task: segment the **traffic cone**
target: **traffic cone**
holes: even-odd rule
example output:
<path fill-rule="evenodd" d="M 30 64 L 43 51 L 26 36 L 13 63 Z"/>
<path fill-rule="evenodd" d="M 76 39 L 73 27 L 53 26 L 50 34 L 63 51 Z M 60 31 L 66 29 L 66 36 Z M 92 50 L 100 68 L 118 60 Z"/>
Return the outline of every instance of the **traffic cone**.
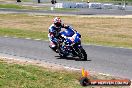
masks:
<path fill-rule="evenodd" d="M 84 68 L 82 68 L 82 75 L 84 78 Z"/>
<path fill-rule="evenodd" d="M 83 67 L 82 69 L 82 76 L 84 77 L 88 77 L 89 75 L 88 71 L 85 71 Z"/>
<path fill-rule="evenodd" d="M 80 84 L 83 86 L 87 86 L 91 84 L 89 77 L 88 79 L 89 74 L 87 70 L 86 72 L 83 67 L 82 70 L 82 78 L 80 80 Z"/>

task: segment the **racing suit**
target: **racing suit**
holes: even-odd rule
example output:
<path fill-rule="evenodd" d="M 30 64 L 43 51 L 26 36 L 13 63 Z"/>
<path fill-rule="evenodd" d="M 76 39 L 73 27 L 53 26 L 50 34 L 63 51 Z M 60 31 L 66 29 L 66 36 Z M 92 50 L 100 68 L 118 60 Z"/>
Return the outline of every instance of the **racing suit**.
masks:
<path fill-rule="evenodd" d="M 57 52 L 58 47 L 57 46 L 57 42 L 58 44 L 57 40 L 57 38 L 58 40 L 60 36 L 60 32 L 62 28 L 67 28 L 68 26 L 63 24 L 59 27 L 56 27 L 53 23 L 49 28 L 49 34 L 48 35 L 50 43 L 49 47 L 54 51 Z"/>

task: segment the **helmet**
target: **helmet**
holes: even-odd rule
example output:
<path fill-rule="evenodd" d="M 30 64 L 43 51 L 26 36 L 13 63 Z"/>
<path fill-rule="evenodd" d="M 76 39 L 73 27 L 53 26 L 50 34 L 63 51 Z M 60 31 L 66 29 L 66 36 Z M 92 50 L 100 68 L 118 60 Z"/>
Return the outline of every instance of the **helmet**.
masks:
<path fill-rule="evenodd" d="M 62 25 L 62 22 L 60 18 L 59 17 L 55 17 L 53 20 L 54 25 L 58 28 Z"/>

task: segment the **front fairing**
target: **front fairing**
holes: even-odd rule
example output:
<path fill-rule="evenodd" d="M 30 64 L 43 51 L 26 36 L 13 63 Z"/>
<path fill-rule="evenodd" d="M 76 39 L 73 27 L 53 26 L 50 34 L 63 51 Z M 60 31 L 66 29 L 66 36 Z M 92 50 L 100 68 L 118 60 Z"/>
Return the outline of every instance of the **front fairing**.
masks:
<path fill-rule="evenodd" d="M 72 37 L 75 33 L 75 32 L 71 27 L 67 27 L 69 28 L 65 29 L 65 31 L 61 32 L 61 35 L 68 37 Z"/>

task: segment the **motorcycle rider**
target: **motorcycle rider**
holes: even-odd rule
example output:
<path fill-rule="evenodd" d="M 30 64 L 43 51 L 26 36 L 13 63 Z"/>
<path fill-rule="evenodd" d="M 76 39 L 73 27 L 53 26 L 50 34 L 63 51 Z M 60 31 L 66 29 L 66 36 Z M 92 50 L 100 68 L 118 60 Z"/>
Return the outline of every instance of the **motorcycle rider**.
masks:
<path fill-rule="evenodd" d="M 53 20 L 53 24 L 49 27 L 49 34 L 48 35 L 50 43 L 49 47 L 53 50 L 53 51 L 58 52 L 57 49 L 58 51 L 57 42 L 57 41 L 60 37 L 60 32 L 62 28 L 66 28 L 70 27 L 62 23 L 62 21 L 59 17 L 55 17 Z"/>

